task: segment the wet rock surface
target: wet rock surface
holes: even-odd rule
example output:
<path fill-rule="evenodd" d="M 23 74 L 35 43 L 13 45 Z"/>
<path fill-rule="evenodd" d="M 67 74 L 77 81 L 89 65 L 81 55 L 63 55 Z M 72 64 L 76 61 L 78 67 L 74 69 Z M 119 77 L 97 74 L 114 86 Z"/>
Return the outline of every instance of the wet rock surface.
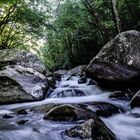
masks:
<path fill-rule="evenodd" d="M 20 115 L 27 115 L 28 113 L 29 112 L 25 109 L 21 109 L 17 111 L 17 114 Z"/>
<path fill-rule="evenodd" d="M 10 119 L 15 117 L 12 115 L 6 114 L 4 115 L 3 116 L 4 119 Z"/>
<path fill-rule="evenodd" d="M 19 85 L 19 83 L 15 81 L 14 80 L 9 78 L 10 77 L 1 76 L 0 79 L 0 89 L 1 87 L 0 94 L 0 104 L 13 103 L 19 102 L 32 101 L 34 100 L 33 96 L 27 93 L 22 89 L 21 85 Z"/>
<path fill-rule="evenodd" d="M 90 77 L 97 81 L 102 85 L 106 87 L 115 88 L 119 89 L 120 88 L 124 88 L 137 87 L 139 86 L 140 78 L 140 32 L 132 30 L 133 31 L 128 31 L 121 33 L 103 47 L 96 57 L 94 57 L 88 66 L 86 70 L 86 74 Z"/>
<path fill-rule="evenodd" d="M 128 98 L 127 94 L 123 93 L 125 92 L 119 91 L 115 91 L 111 94 L 110 94 L 109 98 L 116 99 L 127 99 Z"/>
<path fill-rule="evenodd" d="M 87 82 L 87 80 L 86 76 L 81 77 L 78 81 L 78 84 L 83 84 Z"/>
<path fill-rule="evenodd" d="M 89 108 L 94 112 L 95 112 L 96 115 L 99 116 L 105 117 L 109 117 L 115 114 L 124 112 L 124 109 L 119 106 L 114 105 L 110 103 L 102 102 L 95 102 L 87 104 L 88 109 Z"/>
<path fill-rule="evenodd" d="M 6 50 L 0 50 L 0 88 L 1 86 L 0 94 L 1 98 L 0 99 L 0 104 L 12 103 L 21 102 L 27 102 L 32 101 L 39 100 L 43 99 L 46 95 L 47 90 L 49 86 L 48 81 L 45 75 L 43 74 L 46 74 L 44 65 L 41 62 L 34 54 L 24 51 L 13 49 L 10 49 Z"/>
<path fill-rule="evenodd" d="M 72 97 L 85 96 L 85 93 L 83 91 L 76 89 L 67 89 L 69 90 L 65 90 L 61 92 L 57 93 L 57 95 L 55 96 L 52 97 L 64 97 L 62 98 L 67 97 Z"/>
<path fill-rule="evenodd" d="M 31 68 L 27 68 L 17 65 L 13 66 L 6 66 L 5 69 L 1 70 L 0 73 L 0 78 L 2 90 L 0 92 L 1 97 L 0 102 L 1 104 L 6 103 L 12 103 L 29 101 L 40 100 L 44 98 L 45 94 L 46 91 L 47 93 L 48 83 L 48 82 L 45 76 L 37 72 Z"/>
<path fill-rule="evenodd" d="M 53 74 L 49 73 L 49 71 L 45 70 L 44 65 L 32 54 L 24 51 L 20 52 L 15 52 L 8 50 L 0 51 L 0 104 L 2 104 L 0 107 L 0 140 L 21 140 L 26 139 L 35 140 L 45 140 L 46 138 L 50 140 L 73 140 L 77 139 L 88 140 L 117 140 L 115 139 L 124 140 L 139 140 L 140 134 L 140 126 L 139 128 L 140 120 L 140 92 L 137 88 L 139 87 L 140 55 L 140 33 L 136 31 L 128 31 L 120 34 L 114 39 L 104 46 L 100 53 L 91 61 L 86 70 L 87 78 L 85 75 L 85 66 L 79 66 L 70 70 L 61 70 L 57 71 Z M 109 91 L 99 87 L 98 85 L 110 88 Z M 4 105 L 10 103 L 17 103 L 10 105 Z M 22 103 L 27 101 L 32 103 Z M 92 78 L 94 79 L 89 79 L 88 77 Z M 43 101 L 38 101 L 43 99 Z M 36 101 L 38 102 L 31 102 Z"/>
<path fill-rule="evenodd" d="M 70 70 L 68 70 L 67 74 L 73 76 L 80 76 L 84 75 L 85 70 L 86 66 L 87 65 L 81 65 L 79 66 L 78 66 Z"/>
<path fill-rule="evenodd" d="M 48 71 L 50 70 L 46 70 L 45 66 L 43 64 L 37 57 L 37 56 L 29 52 L 23 50 L 15 49 L 6 49 L 4 50 L 0 50 L 0 63 L 2 68 L 2 66 L 13 65 L 19 65 L 27 68 L 31 68 L 35 70 L 40 73 L 45 74 L 46 72 L 48 76 L 50 72 Z"/>
<path fill-rule="evenodd" d="M 20 125 L 24 125 L 29 121 L 27 120 L 21 120 L 16 122 L 18 123 L 16 124 Z"/>
<path fill-rule="evenodd" d="M 70 75 L 70 77 L 73 76 L 82 76 L 86 73 L 85 72 L 86 65 L 82 65 L 78 66 L 72 69 L 68 70 L 59 70 L 54 72 L 54 78 L 59 81 L 63 75 Z"/>
<path fill-rule="evenodd" d="M 65 131 L 66 135 L 69 135 L 67 136 L 78 138 L 78 137 L 83 140 L 91 139 L 96 140 L 114 140 L 116 139 L 114 134 L 112 134 L 114 133 L 110 131 L 102 121 L 102 120 L 97 117 L 92 118 L 94 119 L 90 119 L 86 121 L 86 122 L 76 126 L 70 129 Z"/>
<path fill-rule="evenodd" d="M 109 98 L 114 99 L 124 100 L 128 100 L 128 101 L 132 99 L 132 98 L 135 94 L 137 90 L 138 89 L 126 89 L 128 90 L 120 91 L 116 91 L 112 92 L 109 96 Z"/>
<path fill-rule="evenodd" d="M 61 106 L 57 106 L 51 109 L 51 110 L 42 118 L 51 120 L 56 121 L 75 121 L 82 120 L 86 120 L 90 118 L 92 118 L 93 114 L 90 110 L 86 109 L 86 110 L 79 107 L 80 106 L 66 105 L 59 105 Z"/>

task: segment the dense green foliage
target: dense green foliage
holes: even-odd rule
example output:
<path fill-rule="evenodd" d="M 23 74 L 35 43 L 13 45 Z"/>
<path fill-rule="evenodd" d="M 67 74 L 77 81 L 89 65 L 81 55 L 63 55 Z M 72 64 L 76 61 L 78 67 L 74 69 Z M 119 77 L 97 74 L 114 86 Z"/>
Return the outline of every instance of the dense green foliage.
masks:
<path fill-rule="evenodd" d="M 77 65 L 89 63 L 92 57 L 96 55 L 103 45 L 115 36 L 121 31 L 133 29 L 140 30 L 140 1 L 136 0 L 56 0 L 53 2 L 50 0 L 0 0 L 0 49 L 10 48 L 17 47 L 28 48 L 32 48 L 35 50 L 39 50 L 40 46 L 39 41 L 41 40 L 44 44 L 39 53 L 42 59 L 47 66 L 53 69 L 64 68 L 70 68 Z"/>
<path fill-rule="evenodd" d="M 67 1 L 63 4 L 59 6 L 57 10 L 57 14 L 54 21 L 52 23 L 56 30 L 55 31 L 51 30 L 47 31 L 48 42 L 47 42 L 45 47 L 43 49 L 43 57 L 45 58 L 45 62 L 53 67 L 69 67 L 77 65 L 82 63 L 85 64 L 85 63 L 90 61 L 91 57 L 92 56 L 96 54 L 99 49 L 95 46 L 100 46 L 101 40 L 98 40 L 99 33 L 92 29 L 92 28 L 93 27 L 88 25 L 88 21 L 87 12 L 83 5 L 81 3 L 74 1 Z M 94 44 L 95 51 L 92 51 L 93 45 Z"/>
<path fill-rule="evenodd" d="M 46 9 L 40 10 L 39 7 L 40 6 L 45 4 L 40 0 L 33 0 L 35 1 L 29 0 L 30 1 L 22 0 L 5 0 L 1 0 L 0 3 L 0 45 L 0 49 L 18 47 L 24 47 L 28 48 L 32 46 L 32 47 L 37 45 L 36 42 L 38 39 L 46 37 L 45 36 L 45 34 L 44 34 L 47 28 L 50 28 L 50 25 L 46 22 L 48 22 L 49 17 L 46 13 Z M 46 7 L 49 7 L 47 4 Z"/>
<path fill-rule="evenodd" d="M 55 17 L 52 23 L 56 30 L 48 30 L 47 33 L 48 41 L 42 50 L 42 53 L 45 63 L 53 68 L 67 68 L 78 65 L 82 64 L 86 64 L 90 61 L 93 56 L 95 56 L 102 46 L 111 39 L 119 32 L 117 27 L 117 23 L 115 18 L 115 14 L 113 10 L 112 0 L 66 0 L 59 3 L 57 8 L 55 12 Z M 117 7 L 119 14 L 120 22 L 120 30 L 123 31 L 133 29 L 140 30 L 140 19 L 139 21 L 140 13 L 140 1 L 134 0 L 133 1 L 129 0 L 121 0 L 117 2 Z"/>

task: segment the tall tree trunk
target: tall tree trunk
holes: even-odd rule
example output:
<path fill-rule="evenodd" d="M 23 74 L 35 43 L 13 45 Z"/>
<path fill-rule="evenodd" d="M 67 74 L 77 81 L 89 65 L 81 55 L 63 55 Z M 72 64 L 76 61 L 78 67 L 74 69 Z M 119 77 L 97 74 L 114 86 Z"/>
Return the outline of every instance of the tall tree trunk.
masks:
<path fill-rule="evenodd" d="M 119 15 L 119 13 L 117 7 L 117 0 L 111 0 L 112 6 L 113 11 L 112 11 L 116 21 L 116 25 L 118 33 L 120 33 L 122 29 L 121 28 L 121 21 Z"/>
<path fill-rule="evenodd" d="M 94 5 L 92 0 L 82 0 L 83 4 L 84 4 L 88 11 L 92 16 L 94 20 L 93 22 L 96 27 L 97 29 L 98 27 L 98 29 L 102 35 L 103 35 L 104 39 L 108 40 L 109 36 L 107 28 L 106 28 L 104 24 L 103 26 L 102 20 L 99 14 L 98 13 L 98 12 L 95 7 L 95 5 Z"/>

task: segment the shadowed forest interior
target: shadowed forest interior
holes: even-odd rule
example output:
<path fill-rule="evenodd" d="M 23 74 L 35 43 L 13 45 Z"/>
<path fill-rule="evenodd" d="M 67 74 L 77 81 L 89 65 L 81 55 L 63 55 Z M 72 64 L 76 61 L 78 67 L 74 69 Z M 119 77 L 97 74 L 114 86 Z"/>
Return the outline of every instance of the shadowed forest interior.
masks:
<path fill-rule="evenodd" d="M 68 69 L 78 65 L 84 64 L 88 64 L 92 57 L 96 55 L 103 46 L 120 32 L 131 29 L 140 30 L 140 0 L 55 0 L 0 0 L 0 49 L 20 47 L 22 48 L 31 50 L 38 54 L 38 56 L 42 59 L 46 66 L 53 70 L 62 69 Z"/>

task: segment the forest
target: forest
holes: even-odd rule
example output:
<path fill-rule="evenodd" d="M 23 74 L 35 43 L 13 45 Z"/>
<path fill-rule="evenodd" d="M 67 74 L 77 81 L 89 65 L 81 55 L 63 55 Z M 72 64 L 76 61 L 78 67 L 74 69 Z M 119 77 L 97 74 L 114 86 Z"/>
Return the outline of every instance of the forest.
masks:
<path fill-rule="evenodd" d="M 48 67 L 53 70 L 62 69 L 68 69 L 78 65 L 84 64 L 88 64 L 92 57 L 96 55 L 103 46 L 120 32 L 132 29 L 136 30 L 140 30 L 140 1 L 138 0 L 55 0 L 19 0 L 0 0 L 0 49 L 20 47 L 21 48 L 32 50 L 39 55 L 39 56 L 45 64 Z"/>
<path fill-rule="evenodd" d="M 0 140 L 140 140 L 140 47 L 140 0 L 0 0 Z"/>

